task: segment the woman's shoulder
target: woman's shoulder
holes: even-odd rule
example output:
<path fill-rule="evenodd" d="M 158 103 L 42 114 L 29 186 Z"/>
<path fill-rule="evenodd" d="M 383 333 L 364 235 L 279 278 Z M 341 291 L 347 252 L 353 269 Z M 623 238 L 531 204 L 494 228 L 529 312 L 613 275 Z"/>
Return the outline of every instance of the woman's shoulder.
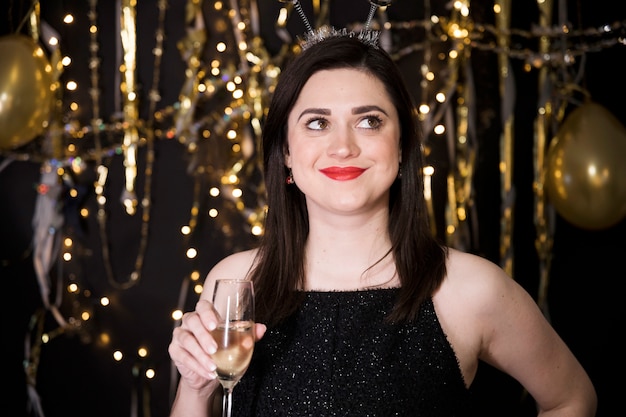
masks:
<path fill-rule="evenodd" d="M 221 260 L 213 267 L 209 273 L 209 276 L 220 275 L 227 277 L 242 279 L 246 278 L 251 269 L 252 265 L 254 264 L 256 255 L 258 250 L 256 249 L 244 250 L 246 251 L 237 252 L 227 256 Z"/>
<path fill-rule="evenodd" d="M 256 249 L 244 250 L 246 251 L 237 252 L 227 256 L 216 263 L 211 269 L 207 275 L 204 283 L 205 288 L 213 288 L 214 280 L 221 278 L 244 279 L 248 278 L 248 276 L 254 264 L 258 250 Z"/>
<path fill-rule="evenodd" d="M 449 247 L 446 265 L 446 281 L 455 286 L 463 286 L 476 287 L 481 288 L 484 284 L 491 288 L 499 283 L 505 282 L 511 279 L 501 267 L 492 261 L 482 256 L 450 248 Z"/>
<path fill-rule="evenodd" d="M 521 297 L 525 297 L 524 289 L 498 265 L 492 261 L 482 256 L 453 249 L 449 249 L 446 267 L 446 276 L 435 298 L 446 301 L 439 305 L 449 305 L 458 307 L 462 306 L 465 311 L 471 310 L 477 313 L 492 314 L 502 307 L 502 304 Z"/>
<path fill-rule="evenodd" d="M 447 269 L 453 269 L 458 267 L 462 269 L 470 268 L 475 269 L 473 268 L 483 269 L 498 268 L 500 267 L 490 260 L 482 256 L 453 248 L 448 248 Z"/>
<path fill-rule="evenodd" d="M 475 330 L 482 328 L 479 332 L 483 334 L 493 334 L 494 329 L 510 325 L 524 317 L 534 317 L 541 314 L 537 304 L 524 287 L 520 284 L 495 263 L 478 255 L 461 252 L 457 250 L 451 250 L 447 262 L 448 269 L 447 274 L 439 290 L 434 297 L 435 304 L 439 312 L 449 317 L 450 321 L 467 325 Z"/>

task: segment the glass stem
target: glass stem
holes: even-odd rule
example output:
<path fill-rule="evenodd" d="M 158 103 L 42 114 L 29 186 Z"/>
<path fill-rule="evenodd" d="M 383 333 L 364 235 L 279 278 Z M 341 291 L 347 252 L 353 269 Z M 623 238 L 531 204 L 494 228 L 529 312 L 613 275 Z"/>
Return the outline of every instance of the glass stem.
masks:
<path fill-rule="evenodd" d="M 232 401 L 232 390 L 233 389 L 224 387 L 223 389 L 223 393 L 222 406 L 223 406 L 222 417 L 231 417 Z"/>

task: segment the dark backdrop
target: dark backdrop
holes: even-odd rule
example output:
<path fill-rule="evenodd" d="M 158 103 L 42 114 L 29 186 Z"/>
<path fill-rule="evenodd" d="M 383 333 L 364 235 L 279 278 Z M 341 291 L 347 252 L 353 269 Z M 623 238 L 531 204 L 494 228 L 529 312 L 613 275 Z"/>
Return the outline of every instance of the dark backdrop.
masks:
<path fill-rule="evenodd" d="M 154 146 L 155 155 L 149 239 L 140 283 L 127 290 L 117 290 L 106 278 L 101 251 L 102 242 L 94 216 L 81 218 L 79 208 L 97 211 L 92 185 L 96 175 L 88 169 L 77 181 L 81 195 L 64 206 L 65 228 L 80 246 L 81 269 L 72 272 L 56 265 L 51 272 L 52 286 L 62 294 L 69 275 L 76 274 L 93 299 L 68 298 L 61 308 L 70 317 L 78 306 L 90 304 L 93 317 L 83 329 L 56 336 L 40 350 L 36 387 L 45 416 L 166 416 L 171 399 L 172 370 L 166 353 L 173 324 L 170 314 L 179 304 L 192 309 L 196 294 L 182 284 L 195 269 L 202 277 L 221 256 L 254 243 L 237 212 L 219 223 L 208 219 L 206 202 L 200 206 L 199 222 L 193 243 L 179 234 L 180 226 L 188 224 L 194 200 L 194 180 L 188 170 L 190 158 L 185 146 L 176 140 L 156 140 Z M 625 369 L 617 340 L 624 327 L 624 278 L 623 257 L 626 252 L 624 221 L 606 230 L 582 230 L 556 216 L 554 236 L 553 262 L 550 274 L 549 301 L 551 322 L 590 373 L 599 395 L 599 417 L 613 415 L 621 406 Z M 27 396 L 24 363 L 25 335 L 32 334 L 31 319 L 41 306 L 40 288 L 32 267 L 32 222 L 42 162 L 33 156 L 10 161 L 11 155 L 0 155 L 0 161 L 6 164 L 0 173 L 0 276 L 3 285 L 4 337 L 7 370 L 2 415 L 36 415 L 25 410 Z M 469 249 L 499 263 L 500 203 L 498 160 L 500 130 L 497 67 L 493 50 L 475 50 L 471 58 L 475 80 L 480 156 L 476 164 L 475 197 L 479 228 L 473 231 L 478 243 Z M 514 254 L 514 276 L 532 295 L 537 296 L 539 268 L 535 242 L 533 179 L 533 122 L 537 105 L 537 70 L 524 71 L 524 60 L 512 60 L 516 83 L 514 184 L 516 192 L 513 242 Z M 141 215 L 127 216 L 117 202 L 123 188 L 123 157 L 112 155 L 107 188 L 109 217 L 108 232 L 113 270 L 122 281 L 133 268 L 140 242 Z M 607 107 L 622 123 L 626 122 L 626 108 L 622 103 L 626 90 L 623 72 L 624 48 L 618 45 L 587 53 L 584 85 L 595 101 Z M 484 416 L 531 416 L 534 412 L 532 403 L 513 380 L 486 366 L 482 366 L 473 387 L 485 409 Z M 62 48 L 75 62 L 65 73 L 88 85 L 88 38 L 76 29 L 69 30 L 58 23 L 66 11 L 72 11 L 84 24 L 89 2 L 52 1 L 42 3 L 42 17 L 62 34 Z M 177 102 L 186 65 L 175 45 L 185 34 L 183 2 L 170 2 L 165 24 L 166 37 L 160 87 L 161 107 Z M 115 53 L 115 2 L 100 2 L 98 11 L 101 65 L 102 113 L 105 120 L 115 113 L 115 74 L 118 64 Z M 623 5 L 609 0 L 592 1 L 567 2 L 567 16 L 576 28 L 595 28 L 626 19 Z M 151 80 L 157 0 L 149 0 L 138 4 L 138 78 L 147 86 Z M 366 1 L 333 2 L 331 21 L 338 26 L 363 20 L 369 7 Z M 260 1 L 264 35 L 269 51 L 276 54 L 282 44 L 272 28 L 279 2 Z M 398 0 L 388 9 L 391 22 L 424 18 L 424 4 Z M 511 27 L 528 30 L 539 20 L 534 5 L 514 2 Z M 11 0 L 1 34 L 13 33 L 29 7 L 29 2 Z M 416 94 L 419 89 L 418 56 L 408 56 L 399 62 Z M 491 2 L 477 1 L 472 4 L 472 16 L 477 22 L 492 23 Z M 435 180 L 439 232 L 442 226 L 445 177 Z M 435 148 L 430 162 L 446 170 L 445 150 Z M 141 197 L 146 148 L 139 151 L 138 189 Z M 110 296 L 114 307 L 104 310 L 96 301 L 101 294 Z M 191 262 L 184 254 L 190 244 L 198 248 L 200 256 Z M 446 15 L 445 2 L 435 1 L 432 12 Z M 116 348 L 126 353 L 123 361 L 115 362 L 111 356 Z M 138 346 L 148 346 L 149 356 L 143 359 L 135 353 Z M 294 18 L 290 25 L 293 34 L 302 33 L 302 25 Z M 103 346 L 98 336 L 105 331 L 111 336 L 111 343 Z M 143 377 L 149 367 L 157 372 L 153 380 Z M 55 329 L 54 319 L 47 312 L 46 327 Z M 75 99 L 88 105 L 87 90 Z M 219 22 L 207 11 L 208 27 Z M 532 40 L 512 47 L 536 47 Z M 145 105 L 141 117 L 147 117 Z"/>

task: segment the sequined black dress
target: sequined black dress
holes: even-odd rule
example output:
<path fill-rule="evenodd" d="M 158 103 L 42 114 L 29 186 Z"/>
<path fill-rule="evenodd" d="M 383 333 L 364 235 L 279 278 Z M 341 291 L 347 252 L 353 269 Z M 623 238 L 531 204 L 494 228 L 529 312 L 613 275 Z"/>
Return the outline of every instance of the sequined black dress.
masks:
<path fill-rule="evenodd" d="M 262 340 L 257 343 L 251 365 L 243 378 L 233 391 L 233 417 L 248 416 L 355 416 L 398 416 L 449 417 L 470 416 L 470 395 L 464 384 L 455 355 L 440 326 L 431 301 L 423 304 L 418 321 L 409 325 L 390 325 L 383 320 L 391 309 L 398 289 L 385 289 L 351 292 L 308 292 L 304 304 L 299 311 L 279 326 L 268 330 Z"/>

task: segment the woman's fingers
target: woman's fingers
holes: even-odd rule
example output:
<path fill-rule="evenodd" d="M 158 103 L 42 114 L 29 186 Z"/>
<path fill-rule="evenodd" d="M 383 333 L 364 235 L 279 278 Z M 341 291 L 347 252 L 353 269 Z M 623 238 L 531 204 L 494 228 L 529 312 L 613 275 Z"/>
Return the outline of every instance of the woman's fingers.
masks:
<path fill-rule="evenodd" d="M 214 354 L 217 348 L 217 345 L 213 337 L 211 336 L 210 331 L 215 329 L 217 326 L 216 314 L 211 303 L 205 300 L 201 300 L 197 303 L 195 311 L 187 313 L 183 316 L 181 327 L 190 331 L 196 339 L 198 344 L 206 354 Z"/>
<path fill-rule="evenodd" d="M 174 337 L 168 348 L 169 353 L 182 378 L 186 380 L 187 384 L 195 389 L 199 389 L 208 384 L 211 380 L 211 372 L 202 369 L 202 365 L 178 343 Z"/>
<path fill-rule="evenodd" d="M 210 330 L 214 330 L 217 326 L 217 317 L 218 315 L 212 303 L 204 299 L 200 299 L 196 304 L 195 312 L 197 313 L 203 324 L 206 329 Z"/>
<path fill-rule="evenodd" d="M 216 367 L 210 355 L 216 351 L 217 345 L 215 341 L 211 335 L 207 326 L 215 326 L 214 314 L 204 306 L 198 306 L 199 310 L 191 312 L 185 313 L 180 326 L 174 329 L 172 339 L 168 349 L 170 356 L 177 367 L 182 377 L 191 385 L 197 386 L 216 378 L 215 371 Z"/>
<path fill-rule="evenodd" d="M 267 329 L 266 325 L 265 324 L 257 323 L 255 325 L 255 340 L 257 341 L 261 339 L 264 335 Z"/>

